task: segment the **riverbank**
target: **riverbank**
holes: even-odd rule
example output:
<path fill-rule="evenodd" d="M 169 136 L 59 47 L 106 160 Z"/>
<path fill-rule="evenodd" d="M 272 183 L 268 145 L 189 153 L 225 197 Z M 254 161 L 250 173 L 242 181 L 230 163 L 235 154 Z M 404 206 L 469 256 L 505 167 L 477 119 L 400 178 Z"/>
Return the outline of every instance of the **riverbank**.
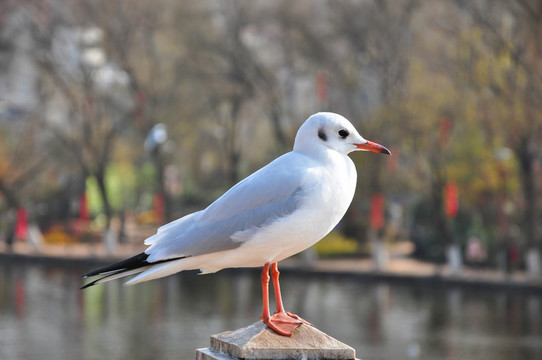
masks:
<path fill-rule="evenodd" d="M 529 279 L 523 271 L 516 271 L 511 274 L 507 274 L 491 269 L 464 267 L 460 274 L 451 274 L 448 267 L 420 261 L 409 257 L 401 253 L 393 253 L 385 270 L 378 271 L 374 269 L 373 262 L 369 258 L 329 259 L 315 259 L 307 260 L 303 257 L 295 257 L 282 261 L 280 265 L 281 272 L 295 273 L 310 276 L 334 276 L 349 277 L 367 281 L 383 281 L 435 286 L 457 286 L 492 290 L 533 292 L 542 293 L 542 279 Z M 103 246 L 99 245 L 80 244 L 62 245 L 49 245 L 36 249 L 25 243 L 16 243 L 9 252 L 4 243 L 0 243 L 0 261 L 5 262 L 9 261 L 39 263 L 50 265 L 76 265 L 89 270 L 93 268 L 112 263 L 139 253 L 145 249 L 144 245 L 128 244 L 121 244 L 116 247 L 114 254 L 109 254 Z M 248 271 L 232 269 L 224 271 Z"/>

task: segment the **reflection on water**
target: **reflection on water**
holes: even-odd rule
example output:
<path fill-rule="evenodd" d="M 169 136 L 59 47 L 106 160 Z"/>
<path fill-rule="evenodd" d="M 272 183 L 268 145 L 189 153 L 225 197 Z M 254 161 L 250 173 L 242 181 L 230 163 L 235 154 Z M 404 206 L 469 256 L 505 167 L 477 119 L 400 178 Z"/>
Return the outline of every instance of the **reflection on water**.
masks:
<path fill-rule="evenodd" d="M 86 269 L 5 263 L 0 265 L 0 359 L 194 359 L 196 348 L 207 347 L 211 334 L 246 326 L 256 321 L 261 313 L 261 294 L 258 271 L 226 273 L 202 276 L 183 274 L 126 288 L 118 281 L 80 291 L 80 276 Z M 461 289 L 436 289 L 429 286 L 411 286 L 381 283 L 366 283 L 353 279 L 304 277 L 284 272 L 282 277 L 283 297 L 287 309 L 299 314 L 332 336 L 354 347 L 360 359 L 486 359 L 491 360 L 542 359 L 542 302 L 539 295 L 476 291 Z"/>

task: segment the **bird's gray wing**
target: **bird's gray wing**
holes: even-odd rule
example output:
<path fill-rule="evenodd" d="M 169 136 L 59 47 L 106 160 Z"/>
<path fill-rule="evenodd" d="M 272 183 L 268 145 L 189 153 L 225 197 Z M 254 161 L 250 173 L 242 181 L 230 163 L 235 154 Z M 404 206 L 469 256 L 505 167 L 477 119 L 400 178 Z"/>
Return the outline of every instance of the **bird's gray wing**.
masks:
<path fill-rule="evenodd" d="M 199 211 L 192 213 L 164 225 L 159 228 L 158 229 L 156 234 L 146 239 L 144 242 L 145 245 L 151 245 L 155 243 L 166 234 L 172 231 L 179 233 L 186 231 L 189 227 L 193 225 L 196 220 L 201 216 L 202 211 Z"/>
<path fill-rule="evenodd" d="M 153 262 L 170 258 L 185 256 L 193 256 L 231 249 L 239 246 L 243 243 L 231 237 L 236 233 L 247 230 L 260 228 L 296 211 L 303 201 L 303 180 L 305 167 L 299 166 L 303 159 L 298 159 L 299 155 L 292 153 L 288 153 L 248 177 L 236 185 L 204 210 L 190 215 L 162 227 L 156 235 L 145 242 L 152 245 L 145 251 L 149 256 L 148 261 Z"/>

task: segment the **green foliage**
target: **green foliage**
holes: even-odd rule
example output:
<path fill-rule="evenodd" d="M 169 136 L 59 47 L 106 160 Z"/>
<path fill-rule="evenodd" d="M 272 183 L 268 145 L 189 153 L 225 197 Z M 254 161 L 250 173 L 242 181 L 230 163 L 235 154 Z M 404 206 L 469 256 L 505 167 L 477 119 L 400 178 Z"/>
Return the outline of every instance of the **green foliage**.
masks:
<path fill-rule="evenodd" d="M 137 203 L 137 199 L 135 191 L 138 177 L 144 180 L 145 176 L 145 170 L 142 171 L 139 177 L 132 165 L 126 163 L 118 164 L 114 163 L 107 168 L 105 177 L 108 197 L 111 205 L 115 212 L 119 213 L 123 210 L 136 207 Z M 94 214 L 100 214 L 103 210 L 103 203 L 97 182 L 93 176 L 86 179 L 86 192 L 88 200 L 89 210 Z"/>

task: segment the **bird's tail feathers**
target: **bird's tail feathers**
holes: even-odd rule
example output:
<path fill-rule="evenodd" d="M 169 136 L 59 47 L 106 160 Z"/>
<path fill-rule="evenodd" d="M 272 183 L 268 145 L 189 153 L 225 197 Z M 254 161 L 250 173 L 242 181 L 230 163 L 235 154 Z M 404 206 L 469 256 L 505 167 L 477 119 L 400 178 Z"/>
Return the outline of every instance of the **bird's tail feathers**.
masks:
<path fill-rule="evenodd" d="M 139 254 L 124 260 L 90 272 L 84 275 L 83 278 L 86 278 L 94 276 L 103 276 L 95 280 L 88 283 L 80 288 L 83 289 L 99 284 L 127 276 L 140 273 L 158 264 L 181 259 L 184 257 L 172 258 L 150 263 L 147 259 L 149 255 L 143 252 Z"/>
<path fill-rule="evenodd" d="M 111 272 L 89 283 L 88 283 L 81 287 L 81 289 L 85 289 L 89 287 L 111 281 L 116 279 L 135 274 L 142 272 L 149 268 L 150 266 L 140 268 L 131 270 L 120 270 L 115 272 Z"/>

